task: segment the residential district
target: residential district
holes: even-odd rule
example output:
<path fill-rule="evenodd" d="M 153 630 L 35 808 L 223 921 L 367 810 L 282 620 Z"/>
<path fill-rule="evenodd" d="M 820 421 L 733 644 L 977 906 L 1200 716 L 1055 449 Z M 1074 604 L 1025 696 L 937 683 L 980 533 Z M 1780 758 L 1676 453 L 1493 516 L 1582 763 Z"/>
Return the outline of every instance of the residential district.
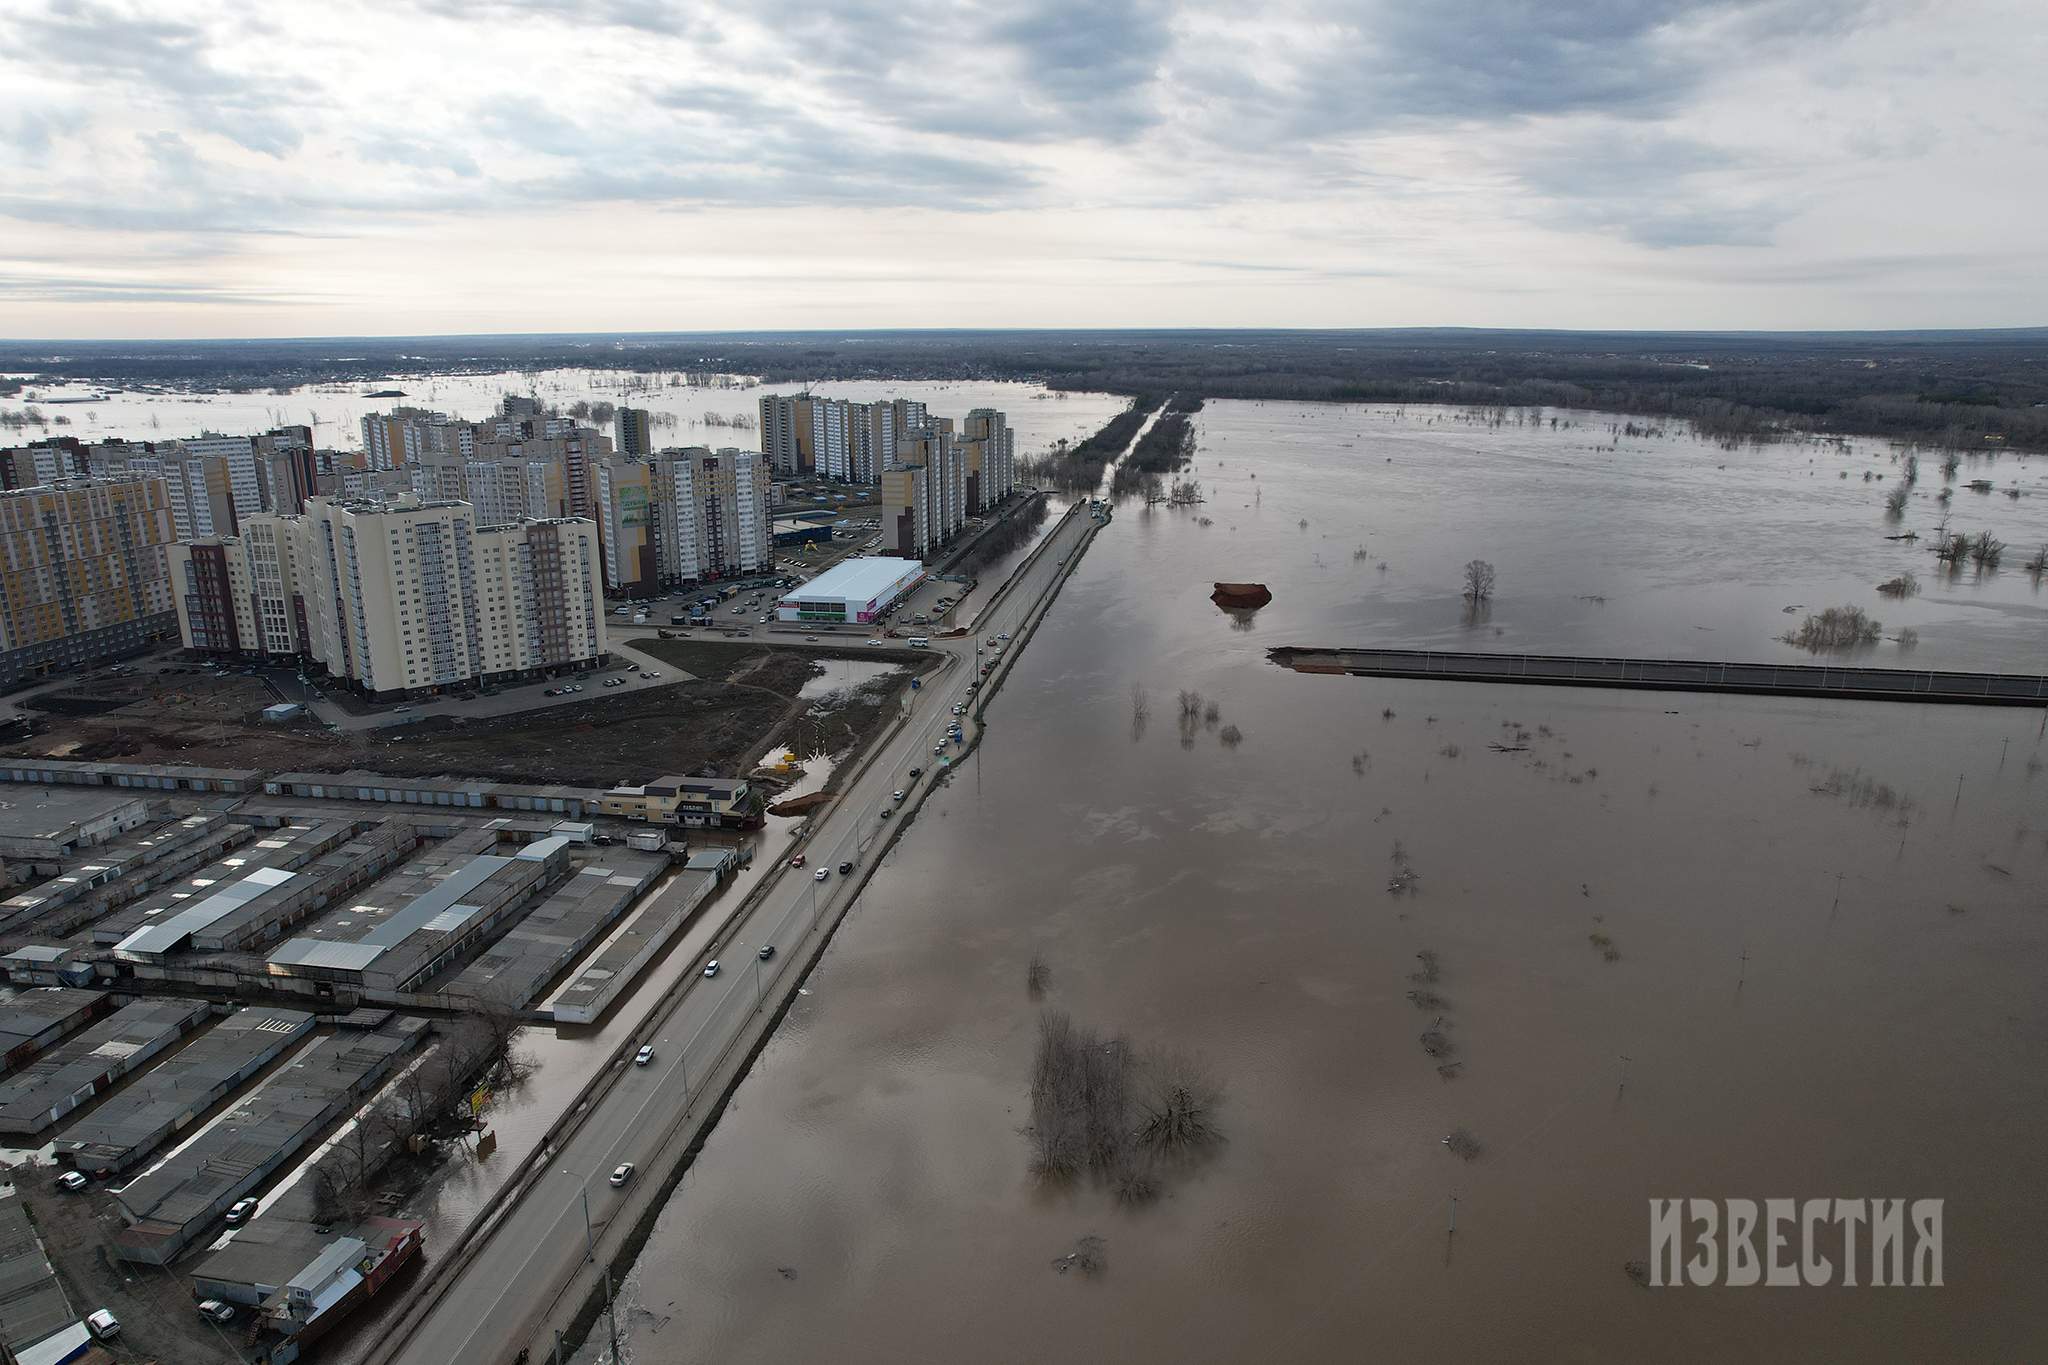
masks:
<path fill-rule="evenodd" d="M 375 1176 L 489 1129 L 488 1087 L 524 1023 L 593 1024 L 622 999 L 747 868 L 768 795 L 747 772 L 629 772 L 600 785 L 223 766 L 224 757 L 99 759 L 13 743 L 0 764 L 0 1160 L 0 1359 L 38 1365 L 88 1358 L 118 1335 L 172 1360 L 179 1333 L 210 1332 L 229 1358 L 289 1362 L 423 1256 L 424 1223 L 401 1216 Z M 963 592 L 940 576 L 974 536 L 1021 505 L 1013 436 L 1002 413 L 978 409 L 956 424 L 904 399 L 863 404 L 799 394 L 760 399 L 761 450 L 653 447 L 650 413 L 623 408 L 609 434 L 514 395 L 482 422 L 406 407 L 363 418 L 359 450 L 318 449 L 307 426 L 159 441 L 48 439 L 0 452 L 0 689 L 62 712 L 77 680 L 148 673 L 221 679 L 234 667 L 280 690 L 265 719 L 307 726 L 306 700 L 343 698 L 379 725 L 432 706 L 539 705 L 583 689 L 574 679 L 621 666 L 636 689 L 659 673 L 615 632 L 709 637 L 916 647 Z M 965 694 L 993 668 L 996 637 L 943 642 L 973 654 L 924 730 L 896 737 L 904 753 L 961 745 Z M 892 811 L 882 803 L 819 860 L 846 873 Z M 908 674 L 957 656 L 888 652 Z"/>

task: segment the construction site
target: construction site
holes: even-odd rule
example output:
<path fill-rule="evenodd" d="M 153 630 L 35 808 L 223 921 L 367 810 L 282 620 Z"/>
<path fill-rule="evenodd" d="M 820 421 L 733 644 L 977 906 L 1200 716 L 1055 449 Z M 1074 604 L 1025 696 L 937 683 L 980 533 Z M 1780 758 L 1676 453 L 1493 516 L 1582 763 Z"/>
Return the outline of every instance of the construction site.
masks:
<path fill-rule="evenodd" d="M 111 1312 L 124 1342 L 152 1359 L 290 1362 L 423 1254 L 423 1224 L 393 1215 L 404 1178 L 418 1180 L 445 1144 L 488 1153 L 492 1087 L 511 1080 L 521 1028 L 596 1023 L 698 919 L 751 855 L 739 832 L 761 803 L 746 781 L 675 778 L 614 789 L 355 771 L 339 774 L 53 758 L 0 759 L 0 844 L 10 885 L 0 905 L 0 1151 L 11 1180 L 0 1188 L 0 1346 L 19 1362 L 78 1360 L 106 1335 L 92 1315 Z"/>

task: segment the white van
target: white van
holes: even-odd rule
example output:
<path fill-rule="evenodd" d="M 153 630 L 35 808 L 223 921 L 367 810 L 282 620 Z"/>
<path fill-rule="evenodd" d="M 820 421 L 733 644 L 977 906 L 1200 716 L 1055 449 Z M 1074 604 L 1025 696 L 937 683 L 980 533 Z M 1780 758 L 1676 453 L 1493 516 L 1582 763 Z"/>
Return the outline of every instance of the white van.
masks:
<path fill-rule="evenodd" d="M 930 648 L 930 642 L 928 637 L 910 637 L 907 642 L 910 648 L 921 649 Z"/>

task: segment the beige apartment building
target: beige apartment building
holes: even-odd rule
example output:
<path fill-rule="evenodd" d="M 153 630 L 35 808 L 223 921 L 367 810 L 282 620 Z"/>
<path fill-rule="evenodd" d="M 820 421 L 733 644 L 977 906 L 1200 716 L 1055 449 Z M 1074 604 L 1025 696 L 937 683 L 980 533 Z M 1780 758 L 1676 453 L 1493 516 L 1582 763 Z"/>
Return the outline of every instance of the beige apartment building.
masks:
<path fill-rule="evenodd" d="M 607 590 L 627 596 L 646 596 L 664 585 L 703 582 L 766 571 L 772 562 L 771 478 L 767 459 L 750 450 L 693 448 L 664 451 L 646 462 L 613 457 L 595 468 Z"/>
<path fill-rule="evenodd" d="M 967 444 L 955 434 L 950 419 L 934 419 L 919 433 L 898 442 L 895 467 L 880 476 L 883 540 L 892 553 L 907 558 L 926 558 L 952 540 L 963 528 L 967 513 Z"/>
<path fill-rule="evenodd" d="M 998 505 L 1015 490 L 1014 432 L 1008 428 L 1005 414 L 998 410 L 980 407 L 968 413 L 963 424 L 962 437 L 965 452 L 964 495 L 967 515 L 978 515 Z"/>
<path fill-rule="evenodd" d="M 167 551 L 175 536 L 166 486 L 161 477 L 77 479 L 0 492 L 0 685 L 101 663 L 171 638 L 176 624 Z"/>
<path fill-rule="evenodd" d="M 471 504 L 457 501 L 426 502 L 408 495 L 391 502 L 312 498 L 304 515 L 253 517 L 243 535 L 177 546 L 172 553 L 180 634 L 189 648 L 244 655 L 296 655 L 378 698 L 406 696 L 591 666 L 606 656 L 599 547 L 595 526 L 584 520 L 547 519 L 480 527 Z"/>

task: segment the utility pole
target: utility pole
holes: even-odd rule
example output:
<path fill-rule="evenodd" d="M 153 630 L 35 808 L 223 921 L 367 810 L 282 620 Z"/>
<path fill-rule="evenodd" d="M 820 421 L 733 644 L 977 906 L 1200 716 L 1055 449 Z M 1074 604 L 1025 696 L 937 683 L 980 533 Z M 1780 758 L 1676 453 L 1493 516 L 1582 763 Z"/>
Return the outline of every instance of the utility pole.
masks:
<path fill-rule="evenodd" d="M 1456 1231 L 1455 1220 L 1458 1201 L 1456 1195 L 1451 1195 L 1449 1205 L 1449 1220 L 1448 1235 L 1454 1236 Z"/>
<path fill-rule="evenodd" d="M 1620 1059 L 1622 1066 L 1620 1082 L 1617 1093 L 1618 1097 L 1625 1090 L 1629 1065 L 1631 1058 L 1626 1054 L 1620 1054 Z"/>

